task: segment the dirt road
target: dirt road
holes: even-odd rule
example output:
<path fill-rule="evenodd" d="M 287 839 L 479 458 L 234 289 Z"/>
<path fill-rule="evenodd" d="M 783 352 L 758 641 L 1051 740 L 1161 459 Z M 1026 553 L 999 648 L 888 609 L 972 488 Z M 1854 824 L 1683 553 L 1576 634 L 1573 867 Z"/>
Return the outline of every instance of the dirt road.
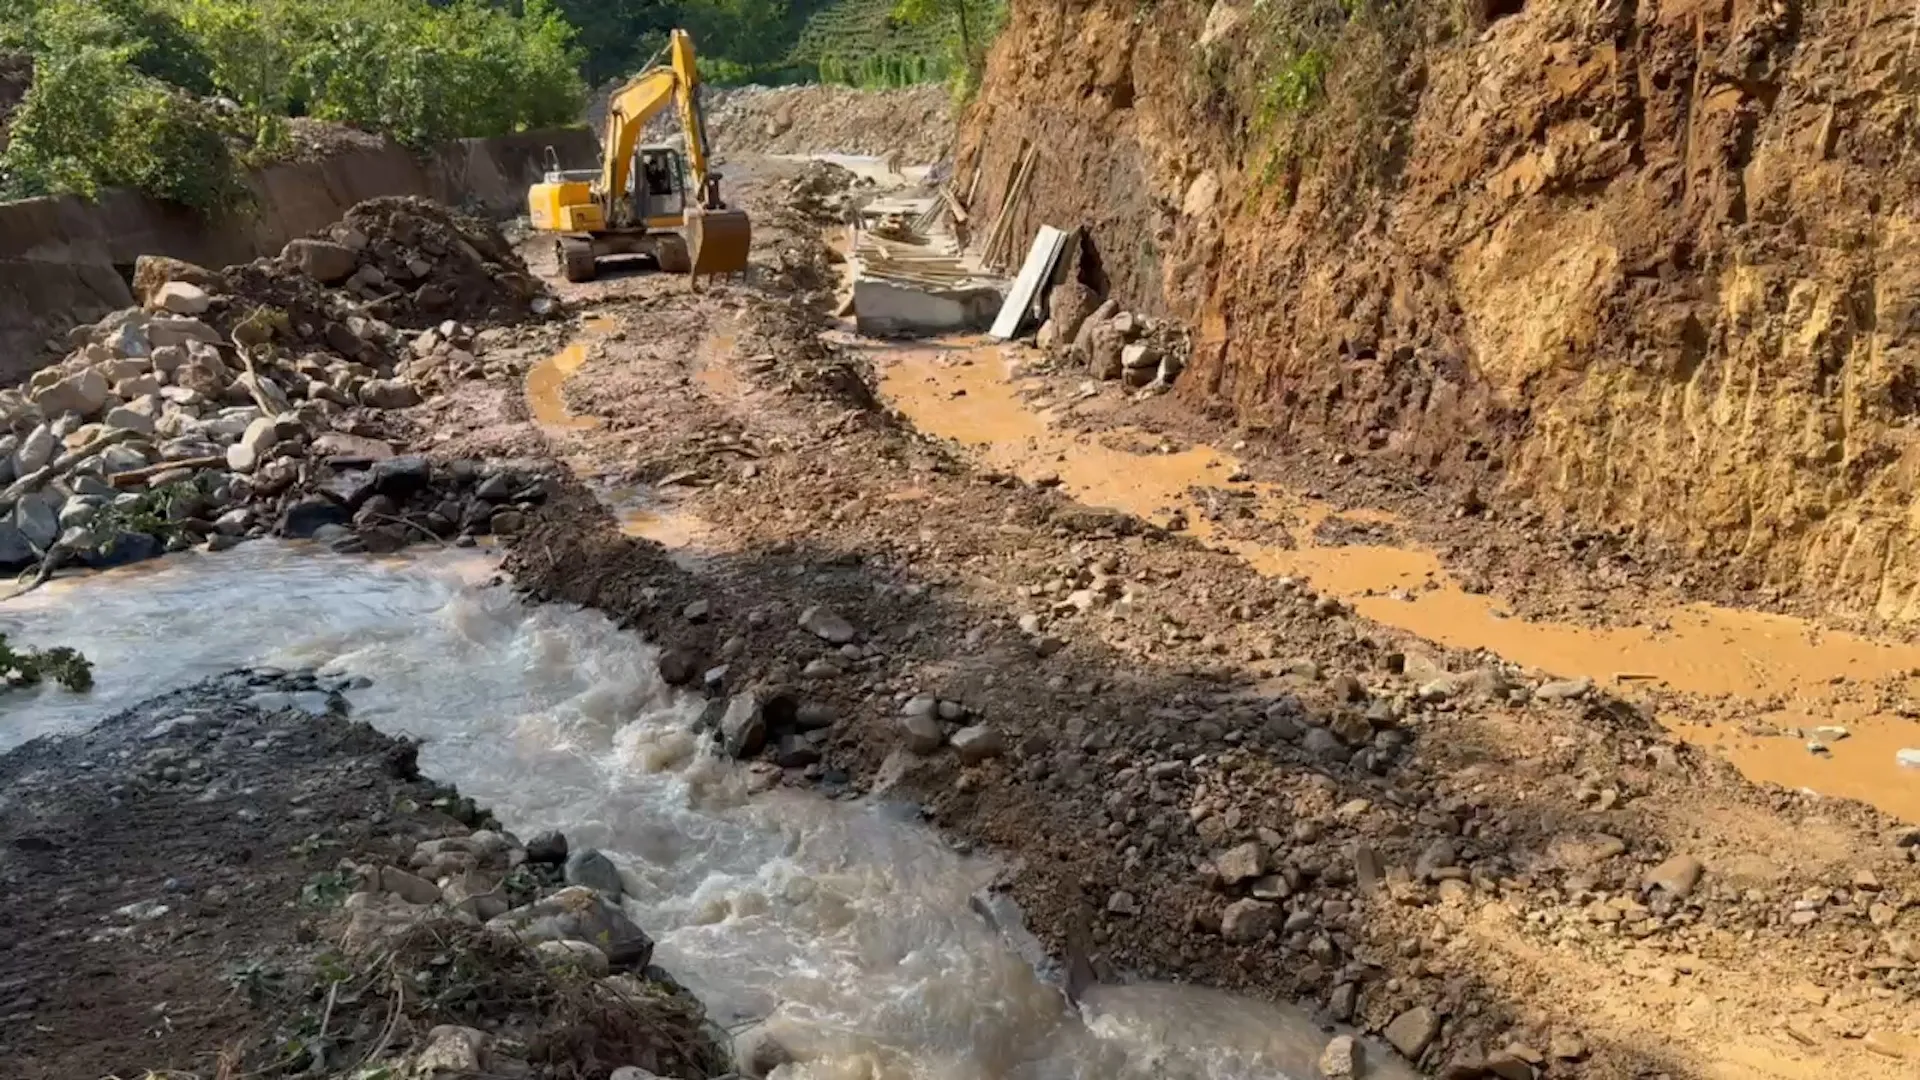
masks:
<path fill-rule="evenodd" d="M 1241 483 L 1233 453 L 1192 447 L 1217 431 L 1165 408 L 1073 407 L 1073 379 L 1008 379 L 1007 352 L 992 346 L 894 347 L 855 340 L 827 320 L 836 275 L 808 221 L 776 211 L 791 173 L 774 164 L 753 167 L 756 279 L 689 293 L 681 280 L 625 276 L 574 291 L 582 350 L 537 368 L 530 386 L 467 383 L 440 413 L 493 419 L 441 437 L 463 456 L 546 446 L 579 477 L 512 542 L 510 568 L 532 594 L 598 606 L 672 647 L 662 673 L 707 687 L 718 703 L 755 694 L 761 732 L 726 731 L 779 782 L 915 798 L 939 825 L 1007 859 L 1006 887 L 1055 950 L 1084 916 L 1107 971 L 1293 997 L 1379 1032 L 1432 1072 L 1459 1065 L 1502 1077 L 1898 1077 L 1920 1062 L 1912 999 L 1920 986 L 1920 880 L 1912 806 L 1878 775 L 1866 785 L 1909 823 L 1864 805 L 1749 782 L 1719 754 L 1674 732 L 1772 724 L 1805 686 L 1830 686 L 1814 705 L 1895 696 L 1906 650 L 1687 608 L 1668 616 L 1673 628 L 1730 650 L 1688 663 L 1647 627 L 1606 629 L 1539 551 L 1526 613 L 1560 609 L 1588 622 L 1563 631 L 1515 620 L 1495 639 L 1456 605 L 1493 603 L 1447 578 L 1429 521 L 1370 512 L 1299 463 L 1254 460 L 1260 484 Z M 1757 677 L 1799 647 L 1799 668 L 1738 687 L 1721 669 L 1744 649 Z M 1448 536 L 1456 555 L 1492 543 L 1485 523 L 1463 520 Z M 1577 633 L 1617 652 L 1554 651 L 1555 635 Z M 1354 566 L 1391 559 L 1389 583 Z M 1383 538 L 1428 546 L 1397 557 Z"/>

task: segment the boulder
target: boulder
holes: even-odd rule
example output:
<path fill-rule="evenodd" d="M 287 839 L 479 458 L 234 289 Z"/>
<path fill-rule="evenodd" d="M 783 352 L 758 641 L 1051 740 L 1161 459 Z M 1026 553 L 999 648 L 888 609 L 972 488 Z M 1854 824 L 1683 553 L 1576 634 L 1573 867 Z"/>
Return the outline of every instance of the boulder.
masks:
<path fill-rule="evenodd" d="M 49 424 L 38 425 L 22 439 L 13 457 L 13 467 L 16 476 L 24 476 L 46 466 L 53 459 L 58 443 Z"/>
<path fill-rule="evenodd" d="M 284 538 L 311 539 L 323 528 L 329 526 L 345 527 L 351 521 L 351 514 L 347 508 L 332 500 L 321 496 L 310 496 L 288 505 L 283 511 L 276 526 L 276 533 Z"/>
<path fill-rule="evenodd" d="M 611 967 L 605 953 L 590 943 L 574 940 L 540 942 L 534 950 L 544 966 L 551 968 L 578 969 L 596 978 L 607 976 Z"/>
<path fill-rule="evenodd" d="M 805 609 L 800 617 L 799 626 L 831 644 L 840 645 L 847 644 L 854 639 L 856 632 L 851 623 L 825 606 L 815 605 Z"/>
<path fill-rule="evenodd" d="M 422 455 L 403 455 L 376 462 L 369 472 L 373 493 L 385 495 L 402 501 L 426 488 L 430 484 L 432 472 L 429 460 Z"/>
<path fill-rule="evenodd" d="M 149 356 L 154 346 L 148 324 L 142 319 L 128 319 L 117 326 L 106 335 L 101 344 L 110 356 L 124 358 L 137 358 Z"/>
<path fill-rule="evenodd" d="M 137 300 L 146 308 L 161 308 L 156 298 L 168 284 L 179 283 L 195 286 L 206 292 L 215 293 L 224 291 L 227 287 L 224 277 L 219 273 L 182 260 L 156 255 L 141 255 L 135 260 L 132 290 Z"/>
<path fill-rule="evenodd" d="M 995 728 L 988 725 L 976 725 L 961 729 L 952 736 L 951 744 L 964 764 L 976 764 L 1004 754 L 1007 748 L 1005 737 Z"/>
<path fill-rule="evenodd" d="M 901 716 L 900 721 L 904 741 L 907 748 L 915 754 L 924 756 L 934 754 L 945 743 L 945 733 L 935 715 L 923 712 L 915 712 Z"/>
<path fill-rule="evenodd" d="M 150 411 L 137 409 L 130 406 L 121 406 L 108 411 L 104 419 L 108 427 L 150 435 L 156 432 L 155 418 Z"/>
<path fill-rule="evenodd" d="M 37 494 L 29 494 L 20 498 L 14 509 L 13 526 L 37 548 L 43 551 L 51 547 L 62 533 L 59 512 L 48 500 L 57 496 L 43 497 Z"/>
<path fill-rule="evenodd" d="M 201 287 L 182 281 L 173 281 L 162 286 L 153 294 L 148 306 L 173 314 L 193 316 L 205 313 L 211 305 L 211 296 Z"/>
<path fill-rule="evenodd" d="M 38 561 L 39 555 L 24 533 L 10 522 L 0 521 L 0 569 L 12 572 L 33 564 Z"/>
<path fill-rule="evenodd" d="M 164 550 L 164 545 L 158 537 L 145 533 L 122 531 L 102 541 L 96 548 L 80 554 L 84 563 L 95 569 L 106 569 L 158 557 Z"/>
<path fill-rule="evenodd" d="M 260 417 L 250 423 L 238 441 L 226 450 L 228 467 L 237 472 L 250 473 L 260 465 L 279 442 L 278 430 L 273 419 L 268 417 Z"/>
<path fill-rule="evenodd" d="M 1253 899 L 1244 899 L 1227 906 L 1221 917 L 1221 935 L 1231 942 L 1242 944 L 1257 942 L 1280 927 L 1282 909 L 1273 904 Z"/>
<path fill-rule="evenodd" d="M 618 904 L 590 887 L 572 886 L 488 921 L 488 927 L 510 932 L 526 943 L 537 945 L 544 941 L 586 941 L 604 951 L 613 967 L 624 969 L 643 969 L 651 960 L 654 945 L 650 938 L 623 913 Z"/>
<path fill-rule="evenodd" d="M 767 729 L 762 703 L 756 694 L 749 692 L 736 695 L 728 704 L 718 724 L 718 732 L 723 751 L 735 758 L 746 758 L 758 753 L 765 745 Z"/>
<path fill-rule="evenodd" d="M 573 851 L 566 857 L 564 865 L 564 879 L 567 884 L 590 887 L 616 900 L 624 894 L 624 888 L 617 869 L 607 856 L 592 847 Z"/>
<path fill-rule="evenodd" d="M 96 370 L 85 369 L 34 392 L 32 399 L 45 416 L 54 417 L 70 412 L 86 417 L 96 414 L 104 405 L 110 392 L 110 387 L 105 377 Z"/>
<path fill-rule="evenodd" d="M 554 830 L 547 830 L 532 837 L 525 846 L 527 862 L 536 863 L 564 863 L 569 853 L 569 844 L 564 834 Z"/>
<path fill-rule="evenodd" d="M 1075 279 L 1054 287 L 1047 296 L 1049 323 L 1054 327 L 1054 346 L 1061 347 L 1069 345 L 1078 339 L 1081 328 L 1099 305 L 1093 291 Z"/>
<path fill-rule="evenodd" d="M 1102 322 L 1094 325 L 1088 338 L 1087 355 L 1090 375 L 1103 380 L 1119 379 L 1125 372 L 1123 357 L 1124 338 L 1110 322 Z"/>
<path fill-rule="evenodd" d="M 358 263 L 357 253 L 347 246 L 329 241 L 312 239 L 295 239 L 287 244 L 282 253 L 282 259 L 322 284 L 333 285 L 343 282 L 354 273 Z"/>

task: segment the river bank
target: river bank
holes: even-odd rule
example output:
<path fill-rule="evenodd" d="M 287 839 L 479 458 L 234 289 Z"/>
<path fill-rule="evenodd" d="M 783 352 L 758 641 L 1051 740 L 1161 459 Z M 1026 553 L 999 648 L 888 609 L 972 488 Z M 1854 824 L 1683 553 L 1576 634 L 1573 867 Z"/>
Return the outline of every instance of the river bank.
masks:
<path fill-rule="evenodd" d="M 73 737 L 35 741 L 0 757 L 0 830 L 8 839 L 0 870 L 13 912 L 6 937 L 0 1054 L 13 1077 L 407 1075 L 419 1070 L 526 1077 L 718 1075 L 730 1059 L 726 1035 L 708 1024 L 699 1003 L 650 962 L 652 941 L 583 881 L 619 893 L 608 862 L 590 850 L 568 854 L 558 833 L 523 844 L 457 791 L 420 776 L 417 745 L 351 719 L 346 695 L 365 681 L 259 669 L 230 672 L 142 702 Z"/>

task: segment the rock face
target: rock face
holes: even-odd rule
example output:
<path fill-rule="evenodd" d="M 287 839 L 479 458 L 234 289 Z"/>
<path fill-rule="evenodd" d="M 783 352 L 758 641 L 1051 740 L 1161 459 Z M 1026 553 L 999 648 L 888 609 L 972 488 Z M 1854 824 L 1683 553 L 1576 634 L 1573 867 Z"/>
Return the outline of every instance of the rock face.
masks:
<path fill-rule="evenodd" d="M 1784 257 L 1751 223 L 1792 221 L 1805 237 L 1901 236 L 1920 216 L 1903 175 L 1891 223 L 1882 159 L 1836 146 L 1897 146 L 1906 122 L 1864 97 L 1833 101 L 1829 87 L 1870 84 L 1903 62 L 1913 14 L 1896 5 L 1718 4 L 1680 18 L 1675 5 L 1503 0 L 1476 5 L 1466 37 L 1449 30 L 1446 4 L 1403 10 L 1365 76 L 1333 87 L 1309 117 L 1281 118 L 1271 139 L 1246 139 L 1244 109 L 1197 110 L 1189 97 L 1133 91 L 1182 79 L 1204 35 L 1223 59 L 1250 54 L 1258 4 L 1141 9 L 1130 0 L 1095 0 L 1069 9 L 1015 1 L 954 149 L 953 176 L 982 175 L 972 207 L 1003 206 L 1023 145 L 1042 145 L 1072 168 L 1025 193 L 1028 220 L 1086 223 L 1109 296 L 1213 329 L 1177 386 L 1326 449 L 1369 445 L 1461 486 L 1493 475 L 1506 494 L 1595 527 L 1652 534 L 1663 549 L 1698 551 L 1708 572 L 1826 600 L 1848 612 L 1920 620 L 1920 607 L 1886 603 L 1920 585 L 1920 522 L 1907 513 L 1920 487 L 1907 456 L 1908 377 L 1901 362 L 1876 363 L 1865 384 L 1824 379 L 1859 351 L 1904 350 L 1910 335 L 1880 318 L 1828 339 L 1825 297 L 1914 290 L 1920 266 L 1876 258 L 1877 242 L 1793 245 Z M 1222 59 L 1219 100 L 1256 101 L 1266 68 Z M 1278 197 L 1255 196 L 1253 179 L 1278 147 L 1292 147 Z M 1761 417 L 1726 405 L 1755 381 L 1778 389 Z M 1152 257 L 1112 259 L 1152 237 Z M 1695 74 L 1739 70 L 1736 86 Z M 1418 147 L 1412 166 L 1384 146 Z M 1363 13 L 1358 32 L 1386 25 Z M 1716 257 L 1694 259 L 1706 236 Z M 1600 119 L 1632 113 L 1630 128 Z M 1591 43 L 1622 42 L 1604 57 Z"/>

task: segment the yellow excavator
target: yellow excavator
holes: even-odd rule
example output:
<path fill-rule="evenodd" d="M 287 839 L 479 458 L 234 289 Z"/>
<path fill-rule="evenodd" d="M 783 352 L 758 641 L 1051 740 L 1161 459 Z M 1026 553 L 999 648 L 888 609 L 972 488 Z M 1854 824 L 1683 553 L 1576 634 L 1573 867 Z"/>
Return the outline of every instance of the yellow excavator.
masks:
<path fill-rule="evenodd" d="M 553 236 L 560 269 L 570 283 L 593 280 L 603 257 L 626 254 L 650 255 L 662 271 L 695 275 L 744 271 L 750 247 L 751 225 L 745 212 L 728 208 L 719 195 L 719 176 L 709 171 L 709 155 L 692 38 L 676 28 L 667 47 L 669 62 L 652 66 L 614 91 L 609 101 L 599 169 L 563 171 L 550 148 L 546 177 L 528 191 L 530 219 L 534 230 Z M 676 106 L 684 135 L 685 153 L 668 145 L 638 145 L 647 122 L 670 102 Z"/>

